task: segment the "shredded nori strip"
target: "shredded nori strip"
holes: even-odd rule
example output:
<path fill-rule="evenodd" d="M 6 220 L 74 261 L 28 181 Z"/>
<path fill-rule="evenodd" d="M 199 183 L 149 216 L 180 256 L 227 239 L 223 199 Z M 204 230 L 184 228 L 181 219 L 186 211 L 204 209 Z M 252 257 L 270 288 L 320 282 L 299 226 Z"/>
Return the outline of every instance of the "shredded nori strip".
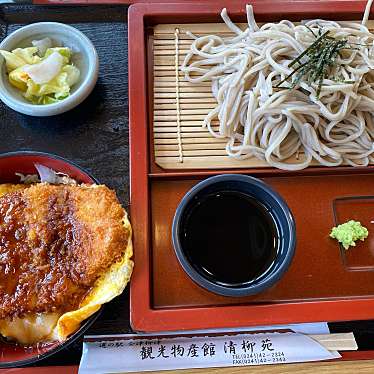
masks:
<path fill-rule="evenodd" d="M 343 49 L 358 49 L 350 47 L 350 44 L 360 45 L 357 43 L 349 43 L 347 39 L 336 39 L 330 36 L 329 37 L 330 30 L 323 33 L 320 28 L 317 35 L 310 27 L 305 26 L 317 39 L 288 65 L 291 67 L 297 65 L 292 72 L 288 75 L 275 86 L 278 88 L 285 88 L 292 89 L 296 87 L 302 80 L 307 82 L 309 86 L 313 83 L 317 83 L 318 85 L 316 94 L 318 99 L 319 97 L 324 79 L 328 77 L 329 70 L 334 64 L 337 57 Z M 291 85 L 287 87 L 279 87 L 285 82 L 291 78 L 293 76 Z M 339 78 L 331 78 L 336 81 L 340 81 Z M 346 83 L 351 83 L 351 81 L 343 82 Z M 306 62 L 301 61 L 306 59 Z"/>

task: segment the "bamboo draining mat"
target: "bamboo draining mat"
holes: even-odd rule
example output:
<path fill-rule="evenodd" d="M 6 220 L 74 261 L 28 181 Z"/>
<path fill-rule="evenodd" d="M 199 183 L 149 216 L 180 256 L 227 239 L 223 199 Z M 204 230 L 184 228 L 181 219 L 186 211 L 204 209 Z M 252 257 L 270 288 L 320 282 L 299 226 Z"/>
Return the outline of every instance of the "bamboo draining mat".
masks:
<path fill-rule="evenodd" d="M 206 128 L 202 127 L 203 121 L 208 112 L 215 107 L 216 102 L 211 92 L 211 86 L 210 82 L 195 84 L 185 81 L 183 73 L 179 69 L 190 47 L 192 39 L 186 34 L 187 30 L 199 36 L 203 35 L 214 34 L 225 37 L 234 35 L 224 23 L 208 23 L 204 24 L 162 24 L 154 27 L 154 109 L 153 126 L 155 162 L 164 169 L 208 169 L 268 167 L 267 162 L 253 158 L 242 160 L 237 160 L 227 156 L 225 148 L 228 139 L 220 139 L 212 137 Z M 374 28 L 374 21 L 369 21 L 370 29 Z M 245 29 L 247 24 L 238 24 L 241 28 Z M 212 128 L 218 129 L 218 120 L 215 124 Z"/>
<path fill-rule="evenodd" d="M 178 70 L 189 50 L 192 39 L 185 32 L 189 31 L 198 35 L 215 34 L 225 36 L 233 35 L 224 23 L 219 24 L 191 24 L 177 25 L 171 24 L 157 25 L 154 29 L 154 118 L 153 126 L 155 162 L 164 169 L 195 169 L 254 167 L 268 165 L 264 162 L 253 158 L 242 161 L 235 160 L 227 156 L 225 149 L 227 139 L 220 139 L 212 137 L 206 128 L 202 127 L 203 121 L 208 112 L 215 107 L 216 101 L 212 95 L 210 82 L 205 82 L 198 84 L 193 84 L 185 81 L 183 73 Z M 246 28 L 245 23 L 241 27 Z"/>

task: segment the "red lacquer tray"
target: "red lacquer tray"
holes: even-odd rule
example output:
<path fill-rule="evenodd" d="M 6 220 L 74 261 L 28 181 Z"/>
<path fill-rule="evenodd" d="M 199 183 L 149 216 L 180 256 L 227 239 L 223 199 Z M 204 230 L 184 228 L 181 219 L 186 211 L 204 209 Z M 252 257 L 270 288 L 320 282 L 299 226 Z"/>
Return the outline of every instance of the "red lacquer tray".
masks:
<path fill-rule="evenodd" d="M 306 322 L 374 319 L 374 239 L 369 238 L 363 245 L 360 252 L 345 254 L 334 241 L 328 238 L 328 232 L 338 219 L 346 214 L 347 209 L 355 211 L 352 218 L 361 219 L 367 226 L 374 217 L 369 216 L 367 205 L 338 199 L 372 195 L 374 190 L 374 168 L 331 168 L 315 167 L 296 173 L 285 172 L 270 168 L 234 170 L 210 170 L 166 171 L 155 165 L 152 148 L 152 26 L 161 23 L 220 22 L 219 12 L 225 5 L 234 21 L 244 21 L 246 2 L 215 1 L 214 3 L 154 4 L 136 4 L 129 8 L 129 63 L 131 212 L 134 233 L 135 269 L 131 284 L 131 324 L 136 331 L 159 331 L 230 327 Z M 210 175 L 230 172 L 249 174 L 262 178 L 284 197 L 295 215 L 298 241 L 295 258 L 288 272 L 277 285 L 260 295 L 243 298 L 227 298 L 212 294 L 195 285 L 186 275 L 176 260 L 171 242 L 171 224 L 175 209 L 186 191 L 199 181 Z M 323 18 L 352 20 L 361 18 L 367 1 L 269 1 L 252 1 L 257 21 L 263 22 L 284 19 L 299 20 L 307 18 Z"/>

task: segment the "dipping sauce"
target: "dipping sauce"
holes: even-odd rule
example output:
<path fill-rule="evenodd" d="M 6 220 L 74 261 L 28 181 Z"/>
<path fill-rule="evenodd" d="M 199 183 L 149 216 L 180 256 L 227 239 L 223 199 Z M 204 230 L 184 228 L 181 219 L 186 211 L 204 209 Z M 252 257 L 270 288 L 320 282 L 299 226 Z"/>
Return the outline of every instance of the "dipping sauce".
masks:
<path fill-rule="evenodd" d="M 239 286 L 253 282 L 268 271 L 276 258 L 279 246 L 279 235 L 271 213 L 264 205 L 248 195 L 241 192 L 231 191 L 221 191 L 196 198 L 195 203 L 191 202 L 183 217 L 181 235 L 180 239 L 186 255 L 193 266 L 201 275 L 218 284 L 232 286 Z"/>

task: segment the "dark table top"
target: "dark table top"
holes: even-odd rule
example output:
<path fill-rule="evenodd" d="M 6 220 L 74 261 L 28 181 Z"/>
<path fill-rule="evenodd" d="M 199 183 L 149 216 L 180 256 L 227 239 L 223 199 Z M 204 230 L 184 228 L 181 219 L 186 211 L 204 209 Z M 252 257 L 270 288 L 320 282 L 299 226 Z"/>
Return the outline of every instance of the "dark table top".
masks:
<path fill-rule="evenodd" d="M 116 190 L 120 200 L 127 209 L 129 205 L 128 122 L 127 35 L 127 6 L 110 6 L 58 7 L 3 5 L 0 9 L 0 40 L 13 31 L 23 25 L 31 22 L 52 21 L 68 23 L 85 33 L 95 45 L 100 59 L 100 69 L 98 82 L 93 92 L 81 105 L 67 113 L 53 117 L 39 118 L 18 114 L 0 102 L 0 153 L 19 150 L 32 150 L 49 152 L 59 155 L 75 162 L 89 171 L 102 183 Z M 129 294 L 128 289 L 122 295 L 104 307 L 102 313 L 86 334 L 97 334 L 126 333 L 130 331 L 129 318 Z M 75 344 L 39 364 L 45 365 L 65 365 L 78 363 L 81 355 L 82 340 L 78 340 Z"/>
<path fill-rule="evenodd" d="M 32 22 L 49 21 L 63 22 L 75 26 L 89 37 L 96 47 L 100 61 L 99 79 L 93 92 L 81 105 L 69 112 L 58 116 L 43 118 L 30 117 L 17 113 L 0 103 L 0 153 L 19 150 L 34 150 L 54 153 L 75 162 L 89 171 L 101 182 L 116 190 L 123 205 L 128 209 L 129 203 L 128 95 L 127 64 L 127 6 L 65 6 L 61 7 L 21 5 L 0 5 L 0 40 L 13 31 L 23 25 Z M 129 294 L 128 289 L 123 294 L 104 307 L 100 316 L 86 334 L 103 334 L 126 333 L 131 331 L 129 320 Z M 354 321 L 329 324 L 332 332 L 345 332 L 354 331 L 360 350 L 374 349 L 374 321 Z M 82 338 L 64 350 L 37 365 L 61 365 L 78 364 L 81 356 Z"/>

